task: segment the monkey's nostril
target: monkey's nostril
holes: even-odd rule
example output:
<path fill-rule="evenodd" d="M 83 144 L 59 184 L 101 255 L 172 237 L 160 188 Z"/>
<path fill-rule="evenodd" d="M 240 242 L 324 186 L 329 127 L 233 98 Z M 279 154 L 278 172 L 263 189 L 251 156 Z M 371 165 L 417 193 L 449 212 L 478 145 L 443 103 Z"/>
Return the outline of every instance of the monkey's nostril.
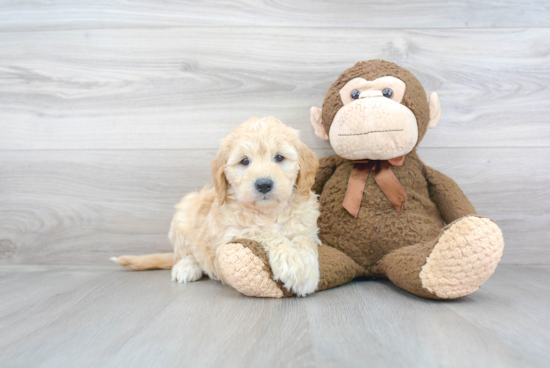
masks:
<path fill-rule="evenodd" d="M 255 183 L 256 188 L 259 192 L 264 194 L 267 193 L 272 190 L 274 182 L 270 179 L 261 178 L 263 179 L 258 179 Z"/>

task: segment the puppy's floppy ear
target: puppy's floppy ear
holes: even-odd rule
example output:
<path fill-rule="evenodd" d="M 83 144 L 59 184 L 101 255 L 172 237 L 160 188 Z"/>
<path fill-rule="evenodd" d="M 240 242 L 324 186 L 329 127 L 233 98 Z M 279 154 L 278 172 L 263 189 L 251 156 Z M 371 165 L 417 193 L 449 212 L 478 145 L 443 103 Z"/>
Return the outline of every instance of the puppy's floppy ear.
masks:
<path fill-rule="evenodd" d="M 307 195 L 309 192 L 315 181 L 316 172 L 319 165 L 318 160 L 315 153 L 307 147 L 304 143 L 300 142 L 298 150 L 299 156 L 299 163 L 300 169 L 298 174 L 297 183 L 298 189 L 301 195 Z"/>
<path fill-rule="evenodd" d="M 223 142 L 221 147 L 218 152 L 217 156 L 212 161 L 212 177 L 215 190 L 217 194 L 218 201 L 220 206 L 225 202 L 227 195 L 228 183 L 225 175 L 224 170 L 227 160 L 227 150 L 225 142 Z"/>

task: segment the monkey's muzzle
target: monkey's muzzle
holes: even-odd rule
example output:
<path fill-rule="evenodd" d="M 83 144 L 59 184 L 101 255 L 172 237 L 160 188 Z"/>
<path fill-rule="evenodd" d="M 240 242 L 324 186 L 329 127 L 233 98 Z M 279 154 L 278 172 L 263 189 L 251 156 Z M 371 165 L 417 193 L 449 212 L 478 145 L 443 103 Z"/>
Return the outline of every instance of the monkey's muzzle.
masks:
<path fill-rule="evenodd" d="M 414 147 L 418 139 L 418 131 L 416 118 L 410 109 L 401 104 L 384 97 L 370 97 L 357 100 L 342 107 L 338 112 L 335 117 L 329 133 L 330 142 L 337 153 L 344 158 L 352 160 L 368 159 L 373 160 L 385 160 L 393 158 L 409 153 Z"/>

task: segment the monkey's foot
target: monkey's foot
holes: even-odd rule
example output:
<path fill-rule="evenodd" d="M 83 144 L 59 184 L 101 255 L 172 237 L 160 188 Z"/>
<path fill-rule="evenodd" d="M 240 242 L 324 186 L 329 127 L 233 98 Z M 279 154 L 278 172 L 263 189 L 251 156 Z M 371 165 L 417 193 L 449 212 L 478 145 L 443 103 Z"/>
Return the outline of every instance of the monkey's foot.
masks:
<path fill-rule="evenodd" d="M 504 244 L 502 233 L 498 226 L 491 219 L 475 216 L 466 216 L 448 225 L 439 238 L 421 270 L 420 279 L 423 287 L 436 296 L 443 299 L 453 299 L 468 295 L 476 291 L 494 272 L 502 256 Z"/>
<path fill-rule="evenodd" d="M 246 296 L 280 298 L 286 296 L 292 296 L 293 294 L 284 289 L 281 284 L 273 280 L 273 275 L 267 259 L 267 256 L 259 243 L 245 239 L 239 239 L 234 243 L 230 243 L 223 246 L 218 250 L 217 259 L 218 268 L 222 275 L 225 282 Z"/>

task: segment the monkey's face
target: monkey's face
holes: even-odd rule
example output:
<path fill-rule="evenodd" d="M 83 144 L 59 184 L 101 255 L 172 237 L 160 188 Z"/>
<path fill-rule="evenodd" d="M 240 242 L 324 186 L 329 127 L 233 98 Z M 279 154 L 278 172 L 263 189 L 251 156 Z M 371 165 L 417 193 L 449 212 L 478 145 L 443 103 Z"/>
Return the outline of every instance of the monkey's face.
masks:
<path fill-rule="evenodd" d="M 375 160 L 384 160 L 394 158 L 409 153 L 414 147 L 418 139 L 418 131 L 416 118 L 410 109 L 401 104 L 406 87 L 404 82 L 392 76 L 386 76 L 372 81 L 368 81 L 362 78 L 355 78 L 349 81 L 340 91 L 340 96 L 344 105 L 337 113 L 330 128 L 329 135 L 331 144 L 336 153 L 344 158 L 352 160 L 368 159 Z"/>
<path fill-rule="evenodd" d="M 432 93 L 427 101 L 424 90 L 418 79 L 407 70 L 393 63 L 381 60 L 374 60 L 366 62 L 360 62 L 340 75 L 328 91 L 323 104 L 323 110 L 316 107 L 311 108 L 311 121 L 319 138 L 329 140 L 337 155 L 350 160 L 387 160 L 407 154 L 413 150 L 425 133 L 427 128 L 435 128 L 440 116 L 440 104 L 436 93 Z"/>

